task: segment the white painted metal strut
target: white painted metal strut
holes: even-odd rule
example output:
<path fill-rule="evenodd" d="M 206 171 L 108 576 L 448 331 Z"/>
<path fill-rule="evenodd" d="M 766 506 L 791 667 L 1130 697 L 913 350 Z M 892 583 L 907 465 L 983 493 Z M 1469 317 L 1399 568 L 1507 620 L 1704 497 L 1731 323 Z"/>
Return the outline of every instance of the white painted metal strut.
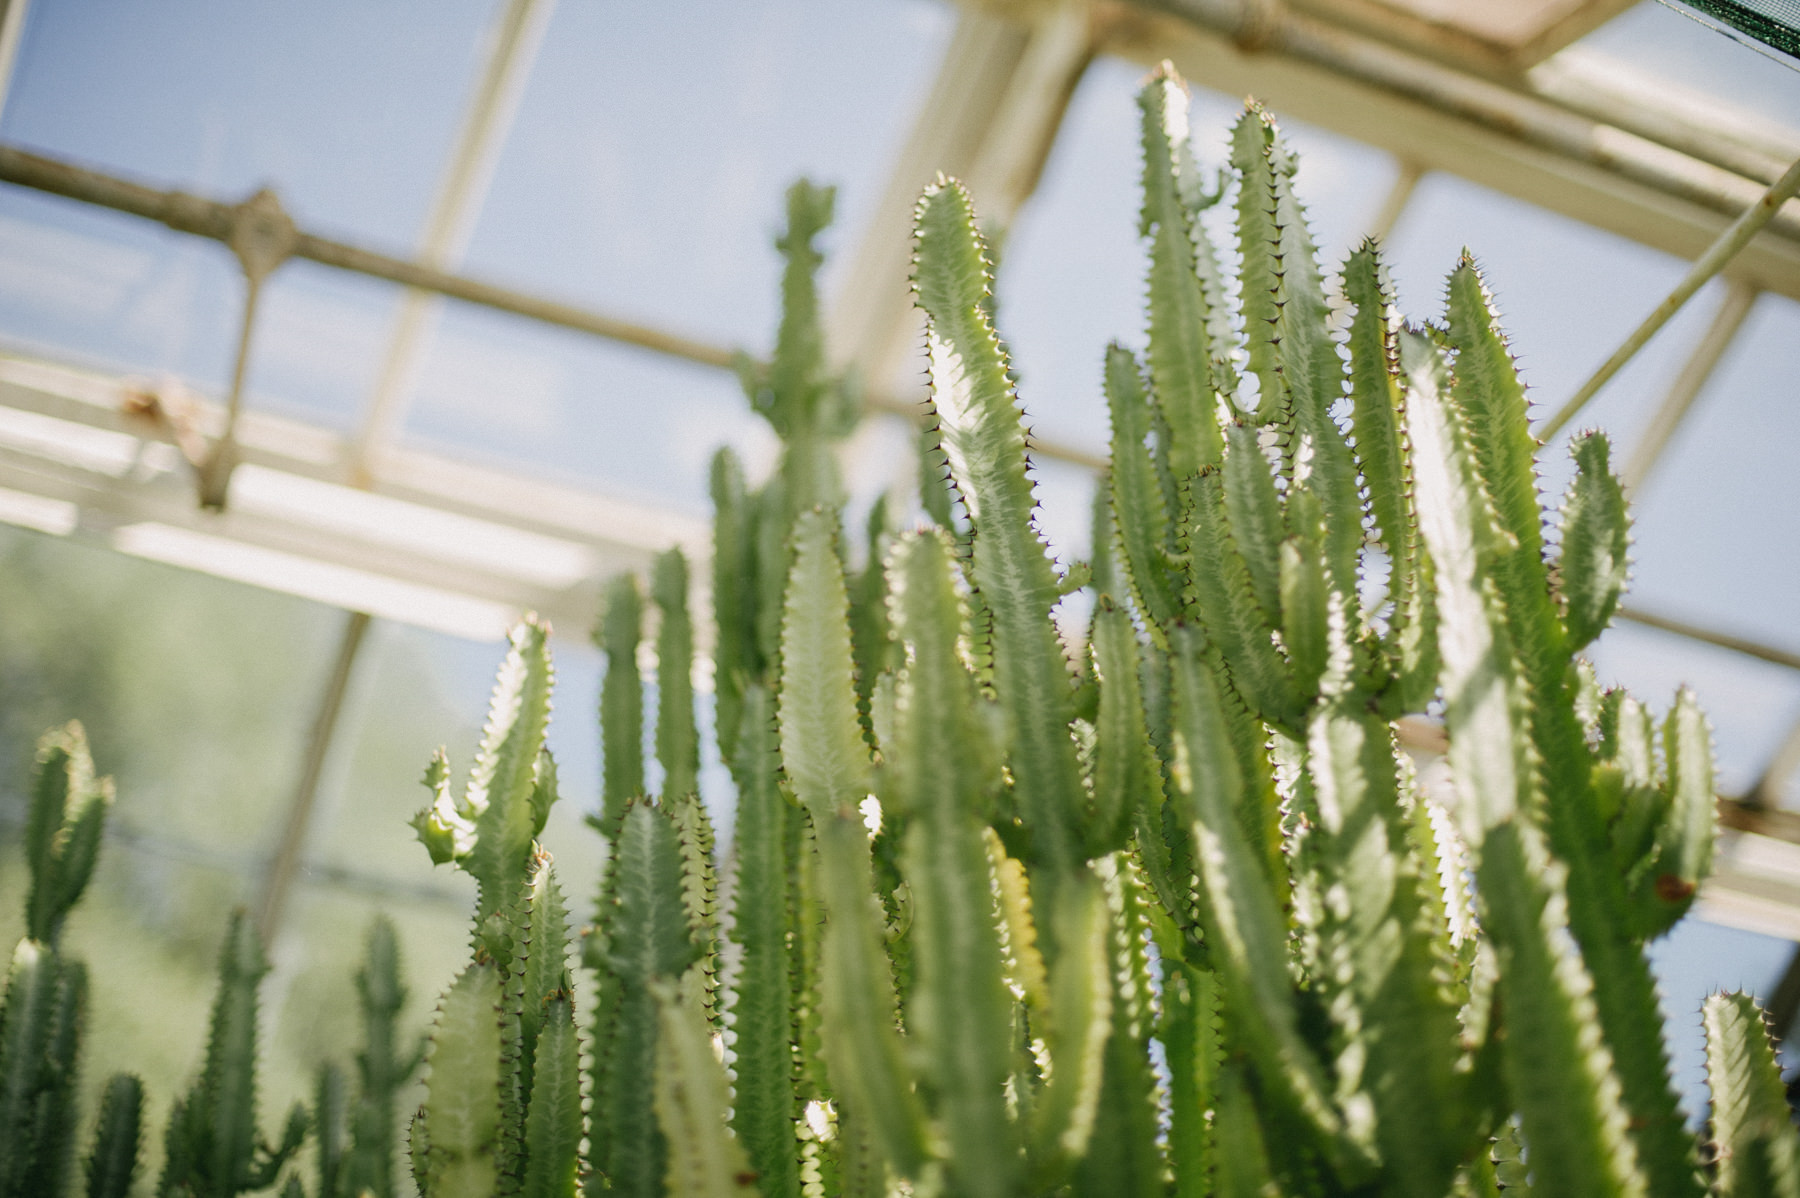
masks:
<path fill-rule="evenodd" d="M 554 0 L 507 0 L 493 31 L 490 52 L 429 215 L 415 259 L 439 270 L 452 270 L 461 262 L 546 27 L 554 8 Z M 429 291 L 410 287 L 405 293 L 374 391 L 366 407 L 360 432 L 350 448 L 349 474 L 353 483 L 365 486 L 377 469 L 380 456 L 399 430 L 441 300 Z"/>
<path fill-rule="evenodd" d="M 1619 477 L 1628 493 L 1639 492 L 1740 330 L 1760 292 L 1745 283 L 1733 282 L 1728 287 L 1712 320 L 1688 358 L 1636 444 Z"/>
<path fill-rule="evenodd" d="M 492 29 L 488 54 L 417 250 L 418 260 L 441 269 L 455 266 L 463 254 L 550 15 L 555 0 L 506 0 Z M 338 732 L 340 715 L 371 620 L 368 612 L 357 609 L 346 614 L 333 670 L 325 680 L 280 837 L 265 870 L 256 923 L 265 946 L 272 945 L 282 930 L 290 895 L 305 853 L 322 774 Z M 410 288 L 404 293 L 392 337 L 359 432 L 348 448 L 347 468 L 353 487 L 371 488 L 382 453 L 399 429 L 441 300 L 428 292 Z M 228 421 L 233 423 L 241 394 L 251 319 L 260 281 L 244 259 L 251 288 Z M 217 505 L 223 508 L 225 495 L 221 486 Z"/>

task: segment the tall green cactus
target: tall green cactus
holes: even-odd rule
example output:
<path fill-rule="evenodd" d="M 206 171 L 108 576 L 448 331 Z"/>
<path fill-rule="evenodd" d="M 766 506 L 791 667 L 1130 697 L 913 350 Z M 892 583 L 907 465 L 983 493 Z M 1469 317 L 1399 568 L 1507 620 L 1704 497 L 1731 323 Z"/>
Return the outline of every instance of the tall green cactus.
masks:
<path fill-rule="evenodd" d="M 428 1052 L 427 1101 L 413 1121 L 412 1149 L 414 1177 L 428 1195 L 565 1195 L 573 1192 L 578 1113 L 569 1109 L 577 1094 L 567 912 L 550 857 L 536 841 L 559 794 L 554 761 L 545 747 L 553 678 L 545 626 L 531 618 L 516 627 L 492 699 L 481 746 L 462 797 L 452 797 L 447 759 L 441 751 L 426 772 L 433 801 L 413 822 L 434 863 L 453 862 L 473 875 L 478 885 L 472 960 L 444 995 Z"/>
<path fill-rule="evenodd" d="M 828 924 L 819 1003 L 830 1084 L 867 1117 L 889 1176 L 987 1194 L 1072 1185 L 1077 1192 L 1237 1192 L 1271 1182 L 1295 1193 L 1359 1191 L 1431 1196 L 1493 1178 L 1487 1143 L 1516 1113 L 1538 1187 L 1549 1193 L 1688 1193 L 1698 1183 L 1692 1142 L 1670 1134 L 1674 1103 L 1641 946 L 1686 910 L 1711 854 L 1709 737 L 1690 697 L 1679 697 L 1660 739 L 1616 696 L 1585 731 L 1571 654 L 1602 630 L 1619 600 L 1629 542 L 1624 507 L 1599 437 L 1576 443 L 1577 479 L 1564 506 L 1560 561 L 1547 560 L 1522 393 L 1471 263 L 1452 275 L 1447 332 L 1411 329 L 1395 315 L 1376 246 L 1363 246 L 1347 263 L 1348 355 L 1328 322 L 1324 281 L 1292 185 L 1293 161 L 1266 114 L 1250 110 L 1232 137 L 1242 321 L 1232 321 L 1198 211 L 1209 202 L 1186 139 L 1185 96 L 1168 71 L 1142 97 L 1150 309 L 1148 365 L 1115 346 L 1104 373 L 1115 433 L 1104 539 L 1121 548 L 1096 615 L 1082 700 L 1047 616 L 1063 587 L 1035 535 L 1023 436 L 1004 352 L 988 321 L 988 268 L 967 195 L 943 181 L 920 203 L 917 289 L 928 320 L 937 451 L 969 515 L 969 556 L 957 561 L 934 539 L 908 540 L 886 570 L 896 654 L 872 656 L 851 606 L 833 520 L 799 520 L 778 693 L 783 771 L 814 828 Z M 1422 707 L 1445 693 L 1458 835 L 1419 790 L 1387 720 Z M 903 889 L 876 880 L 854 815 L 873 791 Z M 1169 1061 L 1169 1133 L 1159 1137 L 1148 1101 L 1153 1040 Z M 1475 869 L 1486 949 L 1478 946 L 1458 859 Z M 1231 364 L 1241 352 L 1256 382 L 1256 402 L 1240 410 Z M 985 868 L 977 848 L 983 822 L 999 835 Z M 1158 995 L 1142 948 L 1154 941 L 1162 962 Z M 851 718 L 858 697 L 871 696 L 869 724 Z"/>
<path fill-rule="evenodd" d="M 476 778 L 457 801 L 438 762 L 420 836 L 481 881 L 473 960 L 444 999 L 413 1160 L 425 1194 L 587 1194 L 1356 1195 L 1440 1198 L 1524 1187 L 1550 1196 L 1790 1192 L 1800 1141 L 1781 1114 L 1766 1037 L 1745 999 L 1709 1003 L 1716 1166 L 1681 1128 L 1643 947 L 1687 912 L 1711 861 L 1711 735 L 1686 691 L 1662 721 L 1574 659 L 1616 612 L 1627 574 L 1630 525 L 1603 437 L 1581 436 L 1558 537 L 1547 537 L 1522 389 L 1472 260 L 1454 269 L 1442 328 L 1402 321 L 1373 242 L 1344 263 L 1341 332 L 1294 187 L 1295 162 L 1268 115 L 1253 105 L 1235 127 L 1218 187 L 1207 187 L 1188 139 L 1185 90 L 1165 67 L 1141 95 L 1149 346 L 1106 351 L 1103 389 L 1114 428 L 1090 571 L 1059 572 L 1037 533 L 1027 440 L 992 311 L 991 266 L 967 193 L 941 179 L 918 206 L 917 296 L 926 316 L 933 391 L 925 452 L 953 490 L 922 496 L 937 525 L 896 535 L 879 504 L 853 569 L 830 442 L 849 427 L 852 393 L 827 375 L 813 277 L 830 194 L 801 184 L 790 193 L 782 319 L 773 361 L 741 371 L 753 403 L 784 440 L 779 469 L 757 488 L 727 452 L 714 461 L 714 727 L 737 789 L 736 843 L 721 863 L 700 795 L 685 561 L 672 553 L 655 564 L 658 795 L 644 794 L 641 584 L 613 583 L 602 627 L 605 868 L 581 958 L 594 978 L 587 1110 L 581 1110 L 561 902 L 536 837 L 556 785 L 541 743 L 550 676 L 540 629 L 516 633 Z M 1428 789 L 1400 746 L 1395 718 L 1441 710 L 1451 783 Z M 1061 596 L 1086 585 L 1096 593 L 1088 644 L 1071 653 L 1050 617 Z M 1236 246 L 1214 248 L 1199 213 L 1231 196 Z"/>
<path fill-rule="evenodd" d="M 400 979 L 400 955 L 394 926 L 384 915 L 371 922 L 363 965 L 356 978 L 365 1045 L 356 1057 L 356 1089 L 353 1094 L 342 1070 L 329 1062 L 320 1068 L 312 1117 L 319 1198 L 386 1198 L 397 1193 L 394 1171 L 399 1092 L 406 1086 L 424 1058 L 424 1042 L 406 1048 L 400 1041 L 397 1021 L 407 997 Z"/>
<path fill-rule="evenodd" d="M 25 831 L 25 851 L 31 881 L 26 900 L 27 934 L 13 953 L 0 1000 L 0 1196 L 55 1194 L 68 1182 L 74 1149 L 78 1069 L 86 1014 L 88 981 L 85 966 L 60 951 L 58 944 L 65 921 L 92 876 L 113 791 L 110 779 L 96 778 L 83 729 L 78 722 L 46 733 L 39 743 Z M 119 1109 L 96 1148 L 102 1187 L 129 1186 L 136 1161 L 138 1115 L 122 1096 L 114 1105 Z M 128 1131 L 132 1143 L 128 1159 L 121 1144 Z M 114 1078 L 112 1085 L 135 1085 L 135 1079 Z"/>
<path fill-rule="evenodd" d="M 278 1141 L 265 1140 L 258 1128 L 259 985 L 269 967 L 254 926 L 241 910 L 233 914 L 221 953 L 219 986 L 213 1009 L 204 1068 L 192 1088 L 172 1104 L 165 1141 L 165 1163 L 157 1194 L 171 1198 L 226 1198 L 273 1187 L 308 1131 L 308 1116 L 303 1104 L 292 1107 Z"/>

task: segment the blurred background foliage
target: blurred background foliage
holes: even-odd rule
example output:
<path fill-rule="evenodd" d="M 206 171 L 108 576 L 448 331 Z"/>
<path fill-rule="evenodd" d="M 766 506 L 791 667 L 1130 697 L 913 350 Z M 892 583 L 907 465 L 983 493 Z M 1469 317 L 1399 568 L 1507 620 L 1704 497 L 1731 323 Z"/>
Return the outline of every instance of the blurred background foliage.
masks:
<path fill-rule="evenodd" d="M 118 799 L 94 881 L 68 927 L 64 943 L 91 968 L 93 987 L 82 1082 L 90 1121 L 106 1076 L 119 1069 L 139 1073 L 150 1091 L 147 1127 L 160 1130 L 170 1101 L 200 1067 L 219 947 L 233 906 L 255 904 L 261 871 L 276 843 L 325 670 L 330 668 L 343 613 L 312 603 L 34 533 L 0 527 L 0 937 L 10 944 L 23 934 L 26 875 L 19 840 L 36 741 L 44 730 L 78 718 L 89 731 L 98 771 L 115 777 Z M 331 808 L 328 834 L 316 838 L 271 957 L 275 968 L 263 991 L 266 1044 L 261 1106 L 277 1113 L 310 1091 L 319 1061 L 349 1062 L 357 1041 L 354 976 L 373 909 L 385 911 L 398 926 L 410 996 L 404 1022 L 423 1031 L 437 993 L 464 953 L 464 879 L 433 872 L 404 822 L 424 798 L 418 775 L 436 745 L 468 746 L 479 736 L 475 707 L 452 701 L 445 656 L 429 634 L 379 623 L 371 634 L 321 798 Z M 161 1155 L 159 1135 L 145 1141 L 151 1177 Z"/>

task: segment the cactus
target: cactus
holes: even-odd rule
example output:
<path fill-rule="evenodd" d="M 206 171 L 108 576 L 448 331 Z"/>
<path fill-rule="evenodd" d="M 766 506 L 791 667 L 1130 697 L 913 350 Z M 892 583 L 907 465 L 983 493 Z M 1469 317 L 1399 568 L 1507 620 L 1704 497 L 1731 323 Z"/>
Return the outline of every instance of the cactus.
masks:
<path fill-rule="evenodd" d="M 143 1100 L 143 1085 L 134 1075 L 120 1074 L 111 1078 L 105 1091 L 96 1125 L 93 1146 L 85 1164 L 86 1198 L 127 1198 L 139 1163 Z"/>
<path fill-rule="evenodd" d="M 0 999 L 0 1196 L 56 1194 L 68 1183 L 75 1139 L 77 1073 L 86 1014 L 88 981 L 85 966 L 60 951 L 58 944 L 65 921 L 90 880 L 97 860 L 105 818 L 113 800 L 111 779 L 96 778 L 83 729 L 78 722 L 46 733 L 39 742 L 25 833 L 26 858 L 31 880 L 26 902 L 27 934 L 13 952 Z M 129 1186 L 136 1156 L 136 1117 L 133 1113 L 130 1162 L 108 1160 L 102 1170 L 106 1186 Z"/>
<path fill-rule="evenodd" d="M 802 444 L 759 494 L 725 456 L 714 473 L 722 746 L 742 796 L 734 931 L 745 957 L 724 1000 L 739 1039 L 731 1140 L 683 1165 L 744 1153 L 771 1192 L 882 1190 L 899 1182 L 962 1193 L 1365 1192 L 1425 1196 L 1490 1188 L 1524 1156 L 1545 1193 L 1692 1193 L 1701 1183 L 1693 1142 L 1671 1131 L 1674 1102 L 1642 948 L 1685 912 L 1711 857 L 1711 748 L 1703 717 L 1683 692 L 1659 733 L 1633 699 L 1595 688 L 1571 661 L 1616 610 L 1629 559 L 1627 513 L 1598 434 L 1581 437 L 1556 559 L 1547 550 L 1522 392 L 1472 260 L 1453 272 L 1443 330 L 1397 317 L 1375 245 L 1346 263 L 1347 343 L 1333 331 L 1288 152 L 1267 113 L 1250 108 L 1230 139 L 1241 297 L 1236 314 L 1198 213 L 1227 191 L 1205 187 L 1187 140 L 1184 91 L 1165 69 L 1142 94 L 1149 351 L 1108 350 L 1104 382 L 1115 434 L 1091 576 L 1100 592 L 1085 661 L 1072 673 L 1048 614 L 1086 575 L 1057 573 L 1036 534 L 1026 439 L 991 309 L 987 255 L 966 193 L 941 180 L 919 204 L 916 287 L 927 321 L 934 394 L 926 448 L 960 498 L 967 523 L 893 541 L 874 517 L 869 566 L 847 572 L 840 528 Z M 1458 798 L 1448 813 L 1419 789 L 1388 722 L 1442 695 Z M 792 308 L 758 402 L 780 431 L 817 391 L 816 342 Z M 709 955 L 704 908 L 690 902 L 689 932 Z M 1169 1070 L 1164 1099 L 1149 1062 L 1160 1050 Z M 779 641 L 768 634 L 775 590 L 783 590 Z"/>
<path fill-rule="evenodd" d="M 1743 994 L 1718 994 L 1707 998 L 1702 1012 L 1707 1042 L 1707 1074 L 1713 1097 L 1712 1130 L 1718 1175 L 1716 1192 L 1724 1198 L 1755 1195 L 1783 1198 L 1800 1197 L 1800 1144 L 1796 1144 L 1791 1116 L 1763 1013 Z"/>
<path fill-rule="evenodd" d="M 159 1195 L 186 1198 L 226 1198 L 273 1187 L 301 1145 L 308 1130 L 308 1116 L 303 1104 L 292 1107 L 278 1141 L 266 1140 L 257 1127 L 259 984 L 269 967 L 253 925 L 242 910 L 233 913 L 220 957 L 218 991 L 213 1007 L 204 1068 L 191 1089 L 172 1103 L 165 1139 L 165 1165 L 158 1187 Z"/>
<path fill-rule="evenodd" d="M 316 1146 L 317 1192 L 320 1198 L 384 1198 L 397 1193 L 394 1178 L 398 1092 L 407 1084 L 423 1060 L 424 1043 L 402 1050 L 395 1027 L 407 996 L 400 979 L 400 956 L 394 927 L 386 917 L 378 917 L 369 928 L 363 965 L 356 978 L 365 1045 L 356 1058 L 356 1089 L 353 1095 L 343 1071 L 330 1062 L 320 1066 L 311 1121 Z"/>
<path fill-rule="evenodd" d="M 1629 566 L 1629 520 L 1603 437 L 1584 434 L 1551 556 L 1522 391 L 1473 260 L 1453 271 L 1442 328 L 1402 321 L 1372 242 L 1344 264 L 1348 325 L 1334 333 L 1289 154 L 1270 116 L 1252 106 L 1232 131 L 1228 172 L 1209 189 L 1187 140 L 1185 91 L 1165 68 L 1141 96 L 1150 345 L 1105 353 L 1114 460 L 1098 498 L 1092 567 L 1058 571 L 1036 532 L 1027 440 L 991 301 L 991 265 L 966 192 L 941 179 L 919 203 L 916 290 L 927 324 L 933 391 L 924 451 L 928 527 L 895 536 L 884 500 L 869 517 L 864 563 L 850 567 L 829 441 L 848 425 L 851 392 L 825 375 L 812 279 L 829 195 L 801 184 L 790 194 L 783 318 L 772 363 L 742 368 L 753 405 L 784 439 L 781 465 L 759 489 L 724 452 L 713 469 L 716 728 L 739 798 L 727 887 L 697 787 L 685 562 L 659 558 L 649 592 L 658 609 L 656 735 L 665 793 L 643 794 L 640 583 L 614 582 L 603 622 L 606 865 L 582 958 L 596 979 L 585 1163 L 568 1000 L 533 954 L 557 941 L 558 904 L 482 903 L 475 960 L 447 997 L 414 1155 L 425 1193 L 569 1193 L 580 1169 L 588 1193 L 953 1194 L 1481 1194 L 1526 1185 L 1545 1194 L 1689 1195 L 1706 1184 L 1696 1143 L 1680 1131 L 1643 948 L 1689 908 L 1713 848 L 1711 735 L 1686 691 L 1661 724 L 1574 659 L 1616 611 Z M 1710 1004 L 1719 1182 L 1731 1193 L 1786 1186 L 1800 1142 L 1774 1112 L 1767 1045 L 1749 1007 Z M 477 842 L 507 819 L 449 799 L 441 764 L 421 830 L 437 857 L 497 868 Z M 1423 791 L 1391 722 L 1442 697 L 1455 796 Z M 1087 585 L 1097 598 L 1086 647 L 1068 654 L 1049 615 L 1062 594 Z M 1231 193 L 1237 301 L 1198 213 Z"/>

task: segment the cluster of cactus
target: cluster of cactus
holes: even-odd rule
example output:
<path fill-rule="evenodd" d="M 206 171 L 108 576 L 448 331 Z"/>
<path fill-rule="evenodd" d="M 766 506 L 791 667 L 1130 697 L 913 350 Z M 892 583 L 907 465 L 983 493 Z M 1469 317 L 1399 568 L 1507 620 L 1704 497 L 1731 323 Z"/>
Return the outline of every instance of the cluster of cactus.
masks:
<path fill-rule="evenodd" d="M 436 861 L 456 860 L 480 882 L 473 961 L 444 998 L 412 1160 L 427 1198 L 502 1194 L 1027 1195 L 1674 1195 L 1800 1193 L 1800 1151 L 1760 1013 L 1741 995 L 1708 1000 L 1712 1142 L 1684 1129 L 1644 947 L 1688 911 L 1713 852 L 1714 798 L 1709 728 L 1685 691 L 1661 723 L 1575 656 L 1608 625 L 1627 577 L 1628 514 L 1599 433 L 1574 440 L 1575 477 L 1549 538 L 1523 391 L 1474 262 L 1455 267 L 1440 326 L 1401 321 L 1373 243 L 1352 254 L 1341 276 L 1347 333 L 1338 333 L 1292 178 L 1295 163 L 1266 113 L 1251 105 L 1234 129 L 1222 185 L 1208 192 L 1188 142 L 1186 92 L 1166 67 L 1141 92 L 1150 335 L 1144 356 L 1114 345 L 1104 366 L 1114 436 L 1090 563 L 1061 571 L 1035 531 L 1027 441 L 1005 352 L 990 323 L 990 266 L 967 193 L 943 179 L 919 203 L 915 284 L 932 363 L 926 522 L 900 534 L 877 503 L 861 569 L 848 568 L 833 443 L 855 422 L 855 395 L 826 371 L 813 280 L 832 193 L 800 183 L 790 192 L 782 321 L 771 363 L 742 370 L 752 402 L 783 438 L 780 467 L 755 491 L 728 451 L 714 461 L 713 660 L 717 747 L 737 786 L 734 843 L 722 860 L 700 799 L 686 563 L 673 551 L 654 567 L 657 796 L 644 786 L 643 591 L 629 576 L 611 585 L 601 623 L 604 798 L 592 821 L 610 848 L 580 960 L 593 976 L 591 1015 L 573 1015 L 564 905 L 537 837 L 555 793 L 555 768 L 543 747 L 551 673 L 540 625 L 516 631 L 468 792 L 453 800 L 440 758 L 419 830 Z M 1400 719 L 1442 719 L 1449 781 L 1427 784 L 1398 739 Z M 1236 224 L 1234 288 L 1201 218 L 1229 195 Z M 1060 634 L 1052 609 L 1084 586 L 1095 598 L 1085 644 Z"/>
<path fill-rule="evenodd" d="M 0 1198 L 55 1198 L 78 1191 L 92 1198 L 127 1198 L 141 1168 L 145 1091 L 140 1078 L 121 1072 L 107 1082 L 79 1183 L 72 1170 L 79 1115 L 75 1101 L 88 993 L 86 967 L 58 947 L 63 924 L 92 877 L 113 792 L 110 779 L 96 778 L 83 729 L 72 723 L 41 740 L 24 835 L 30 879 L 26 911 L 27 934 L 15 950 L 0 1006 Z M 396 1096 L 418 1066 L 395 1056 L 396 1018 L 404 1000 L 394 931 L 385 919 L 371 930 L 368 960 L 359 978 L 367 1047 L 360 1059 L 362 1084 L 352 1113 L 340 1071 L 328 1064 L 321 1071 L 317 1110 L 294 1105 L 276 1143 L 257 1131 L 259 984 L 269 968 L 254 927 L 241 911 L 232 915 L 221 958 L 204 1067 L 188 1093 L 173 1100 L 166 1129 L 158 1198 L 224 1198 L 281 1187 L 284 1198 L 304 1198 L 307 1190 L 293 1165 L 310 1129 L 317 1128 L 318 1198 L 392 1198 L 397 1125 Z"/>
<path fill-rule="evenodd" d="M 1345 263 L 1339 329 L 1274 123 L 1253 105 L 1236 125 L 1220 186 L 1208 191 L 1189 143 L 1184 89 L 1166 67 L 1141 92 L 1149 325 L 1145 354 L 1112 346 L 1103 372 L 1114 437 L 1089 563 L 1061 570 L 1036 532 L 1027 436 L 990 311 L 991 268 L 968 194 L 943 179 L 919 203 L 916 283 L 933 379 L 921 523 L 900 533 L 877 502 L 861 568 L 848 569 L 834 446 L 856 422 L 857 398 L 826 366 L 814 279 L 833 194 L 802 183 L 789 192 L 782 326 L 769 364 L 744 363 L 745 388 L 783 440 L 779 468 L 756 490 L 728 451 L 715 460 L 712 677 L 717 748 L 736 785 L 735 832 L 723 859 L 702 798 L 689 569 L 677 550 L 657 559 L 647 594 L 631 576 L 610 585 L 601 622 L 603 797 L 590 821 L 608 845 L 592 925 L 578 943 L 542 834 L 559 785 L 546 743 L 553 677 L 544 626 L 515 629 L 478 752 L 460 792 L 440 752 L 415 826 L 433 861 L 464 868 L 478 885 L 469 962 L 444 994 L 428 1044 L 426 1098 L 410 1125 L 411 1174 L 424 1198 L 599 1195 L 1120 1195 L 1675 1196 L 1800 1194 L 1800 1151 L 1761 1014 L 1743 995 L 1706 1002 L 1711 1135 L 1691 1136 L 1677 1104 L 1645 947 L 1688 911 L 1713 853 L 1714 797 L 1709 729 L 1684 691 L 1661 722 L 1576 657 L 1609 623 L 1626 580 L 1629 522 L 1601 435 L 1574 440 L 1575 477 L 1549 537 L 1521 384 L 1472 260 L 1451 273 L 1441 325 L 1402 322 L 1373 244 Z M 401 992 L 392 930 L 378 924 L 360 986 L 367 1036 L 357 1101 L 331 1066 L 273 1143 L 256 1130 L 257 985 L 268 965 L 241 915 L 227 935 L 205 1069 L 169 1120 L 160 1194 L 215 1198 L 276 1186 L 305 1195 L 296 1153 L 311 1132 L 320 1198 L 392 1194 L 396 1095 L 418 1060 L 398 1045 Z M 85 971 L 56 947 L 61 924 L 92 872 L 109 795 L 74 727 L 45 740 L 26 833 L 31 900 L 0 1008 L 0 1198 L 71 1190 Z M 110 1082 L 85 1170 L 89 1195 L 125 1195 L 138 1165 L 142 1086 Z M 1448 768 L 1433 782 L 1400 746 L 1400 720 L 1442 719 Z M 643 640 L 654 626 L 656 794 L 646 784 Z M 1059 631 L 1054 609 L 1083 588 L 1093 597 L 1085 638 Z M 1229 199 L 1237 237 L 1229 259 L 1212 246 L 1203 212 Z"/>

